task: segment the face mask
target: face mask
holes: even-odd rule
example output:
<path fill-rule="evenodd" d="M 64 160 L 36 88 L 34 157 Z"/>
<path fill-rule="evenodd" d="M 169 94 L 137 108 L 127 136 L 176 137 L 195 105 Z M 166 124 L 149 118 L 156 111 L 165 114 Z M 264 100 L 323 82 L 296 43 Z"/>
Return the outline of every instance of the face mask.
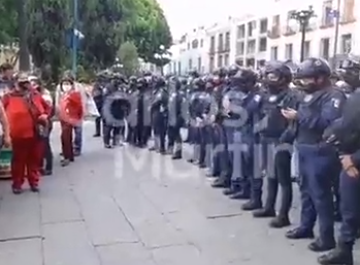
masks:
<path fill-rule="evenodd" d="M 64 92 L 67 92 L 71 90 L 72 88 L 72 86 L 70 85 L 63 85 L 62 88 Z"/>
<path fill-rule="evenodd" d="M 29 84 L 27 83 L 19 83 L 18 85 L 21 90 L 28 90 L 29 88 Z"/>

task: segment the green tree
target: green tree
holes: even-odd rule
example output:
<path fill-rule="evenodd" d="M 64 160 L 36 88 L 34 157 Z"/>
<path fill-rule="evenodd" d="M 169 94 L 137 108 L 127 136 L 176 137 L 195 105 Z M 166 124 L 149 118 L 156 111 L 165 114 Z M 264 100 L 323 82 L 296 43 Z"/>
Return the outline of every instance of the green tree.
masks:
<path fill-rule="evenodd" d="M 17 41 L 18 40 L 17 35 L 18 31 L 16 3 L 16 1 L 12 0 L 2 0 L 0 3 L 0 26 L 1 24 L 0 31 L 0 44 L 9 44 Z"/>
<path fill-rule="evenodd" d="M 164 46 L 165 50 L 169 49 L 172 43 L 172 36 L 166 19 L 162 10 L 156 0 L 126 0 L 126 5 L 129 10 L 135 10 L 135 12 L 129 14 L 129 19 L 127 25 L 127 39 L 134 41 L 135 44 L 138 49 L 139 56 L 143 59 L 148 62 L 154 63 L 160 66 L 164 64 L 154 57 L 155 54 L 159 54 L 163 52 L 160 48 L 161 45 Z"/>
<path fill-rule="evenodd" d="M 162 45 L 167 49 L 171 46 L 172 40 L 167 22 L 161 9 L 155 0 L 81 0 L 79 4 L 79 22 L 78 29 L 86 36 L 81 42 L 79 52 L 79 63 L 87 70 L 93 70 L 108 67 L 114 64 L 116 56 L 122 43 L 131 42 L 136 46 L 138 55 L 147 62 L 151 62 L 162 65 L 153 55 L 161 53 L 160 46 Z M 67 33 L 73 28 L 72 1 L 64 0 L 27 0 L 28 22 L 28 47 L 37 68 L 51 67 L 51 76 L 55 81 L 61 70 L 70 66 L 70 48 L 67 44 Z M 16 0 L 2 0 L 0 4 L 0 44 L 6 44 L 18 41 L 18 26 Z"/>
<path fill-rule="evenodd" d="M 119 60 L 122 65 L 122 73 L 128 76 L 132 75 L 138 70 L 139 66 L 139 60 L 136 46 L 131 42 L 124 42 L 120 47 L 120 48 L 118 52 L 118 56 Z"/>
<path fill-rule="evenodd" d="M 124 39 L 125 31 L 125 18 L 122 0 L 88 0 L 84 1 L 81 1 L 79 13 L 80 15 L 80 23 L 79 28 L 85 37 L 82 43 L 80 51 L 81 55 L 81 62 L 84 67 L 93 69 L 109 67 L 113 64 L 120 46 Z"/>
<path fill-rule="evenodd" d="M 46 67 L 52 80 L 57 81 L 57 79 L 60 75 L 60 71 L 65 62 L 67 57 L 66 34 L 67 29 L 69 29 L 71 21 L 70 16 L 70 7 L 68 1 L 64 0 L 29 0 L 28 5 L 29 19 L 28 44 L 29 50 L 32 56 L 33 61 L 36 67 L 42 69 Z"/>

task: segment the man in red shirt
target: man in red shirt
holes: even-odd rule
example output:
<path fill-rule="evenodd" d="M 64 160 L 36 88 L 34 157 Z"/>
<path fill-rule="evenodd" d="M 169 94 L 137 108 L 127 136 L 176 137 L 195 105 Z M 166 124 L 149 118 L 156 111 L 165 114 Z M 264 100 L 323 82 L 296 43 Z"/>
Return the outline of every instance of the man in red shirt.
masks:
<path fill-rule="evenodd" d="M 46 130 L 48 117 L 50 109 L 44 101 L 40 93 L 39 93 L 31 87 L 28 77 L 25 73 L 20 73 L 17 77 L 14 90 L 4 96 L 2 100 L 9 124 L 12 147 L 12 162 L 11 169 L 13 194 L 20 194 L 22 191 L 22 187 L 26 177 L 28 181 L 31 189 L 34 193 L 39 191 L 40 163 L 42 156 L 41 139 Z"/>

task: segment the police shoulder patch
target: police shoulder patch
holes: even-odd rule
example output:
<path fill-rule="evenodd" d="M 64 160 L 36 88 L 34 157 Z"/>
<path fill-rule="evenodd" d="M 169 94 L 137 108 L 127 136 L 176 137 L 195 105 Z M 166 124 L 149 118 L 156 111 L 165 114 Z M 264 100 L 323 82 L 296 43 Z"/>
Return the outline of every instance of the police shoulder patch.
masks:
<path fill-rule="evenodd" d="M 271 102 L 275 102 L 277 100 L 277 96 L 275 95 L 271 96 L 270 95 L 269 101 Z"/>
<path fill-rule="evenodd" d="M 333 99 L 331 100 L 334 108 L 339 108 L 340 106 L 340 99 L 335 98 L 331 98 Z"/>
<path fill-rule="evenodd" d="M 256 102 L 260 102 L 261 98 L 261 96 L 259 95 L 255 95 L 254 98 L 255 103 Z"/>
<path fill-rule="evenodd" d="M 311 100 L 313 97 L 313 95 L 307 95 L 304 97 L 304 101 L 307 102 L 311 101 Z"/>

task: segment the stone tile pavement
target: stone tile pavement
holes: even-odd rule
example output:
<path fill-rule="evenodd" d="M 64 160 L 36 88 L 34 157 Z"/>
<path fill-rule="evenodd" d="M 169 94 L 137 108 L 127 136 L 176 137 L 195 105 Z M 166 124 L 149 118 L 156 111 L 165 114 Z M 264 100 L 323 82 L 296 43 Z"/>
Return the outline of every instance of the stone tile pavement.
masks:
<path fill-rule="evenodd" d="M 227 200 L 220 191 L 209 188 L 209 182 L 201 171 L 183 161 L 172 161 L 168 158 L 142 150 L 137 150 L 129 146 L 112 150 L 103 150 L 100 140 L 91 138 L 92 125 L 85 125 L 84 154 L 72 165 L 66 168 L 55 167 L 55 175 L 43 178 L 41 194 L 26 192 L 18 197 L 10 193 L 9 182 L 0 182 L 0 264 L 9 265 L 178 265 L 224 265 L 229 264 L 258 265 L 275 264 L 316 265 L 316 255 L 307 250 L 308 241 L 290 242 L 284 238 L 285 230 L 272 230 L 267 228 L 267 220 L 253 220 L 251 214 L 240 211 L 240 202 Z M 54 142 L 55 155 L 59 152 L 58 133 L 55 129 Z M 293 222 L 297 221 L 298 210 L 294 208 Z"/>

